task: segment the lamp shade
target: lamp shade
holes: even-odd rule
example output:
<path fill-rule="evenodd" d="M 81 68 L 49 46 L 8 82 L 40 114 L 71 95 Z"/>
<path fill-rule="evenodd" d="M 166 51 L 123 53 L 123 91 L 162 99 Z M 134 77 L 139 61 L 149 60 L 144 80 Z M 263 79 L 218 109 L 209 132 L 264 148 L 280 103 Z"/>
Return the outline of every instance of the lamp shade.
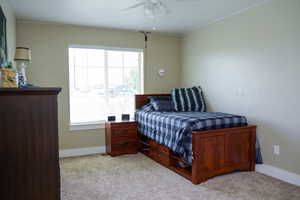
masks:
<path fill-rule="evenodd" d="M 15 57 L 14 60 L 18 61 L 18 60 L 22 61 L 26 61 L 30 62 L 31 60 L 31 50 L 29 48 L 23 47 L 16 47 Z"/>

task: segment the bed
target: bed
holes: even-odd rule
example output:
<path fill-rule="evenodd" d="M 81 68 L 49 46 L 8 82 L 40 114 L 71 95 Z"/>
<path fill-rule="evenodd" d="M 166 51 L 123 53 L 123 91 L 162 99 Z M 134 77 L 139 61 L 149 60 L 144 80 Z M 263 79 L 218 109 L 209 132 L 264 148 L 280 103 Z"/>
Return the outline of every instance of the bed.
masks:
<path fill-rule="evenodd" d="M 190 180 L 196 185 L 218 175 L 224 174 L 235 171 L 253 171 L 255 167 L 256 126 L 247 125 L 246 117 L 221 113 L 177 112 L 155 112 L 147 110 L 148 96 L 169 96 L 169 94 L 151 94 L 147 95 L 135 95 L 135 105 L 137 110 L 135 117 L 138 124 L 138 129 L 140 136 L 140 151 L 161 164 Z"/>

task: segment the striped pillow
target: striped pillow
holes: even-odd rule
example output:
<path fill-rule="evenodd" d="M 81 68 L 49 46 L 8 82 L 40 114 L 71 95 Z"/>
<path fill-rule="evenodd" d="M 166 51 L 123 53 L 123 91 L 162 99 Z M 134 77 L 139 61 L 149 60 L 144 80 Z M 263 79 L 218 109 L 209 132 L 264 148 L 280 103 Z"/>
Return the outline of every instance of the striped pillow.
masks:
<path fill-rule="evenodd" d="M 172 89 L 171 94 L 172 92 L 172 98 L 174 105 L 175 110 L 178 111 L 182 111 L 186 112 L 191 111 L 201 112 L 205 112 L 206 108 L 202 90 L 200 86 L 199 87 L 185 88 L 176 88 Z"/>

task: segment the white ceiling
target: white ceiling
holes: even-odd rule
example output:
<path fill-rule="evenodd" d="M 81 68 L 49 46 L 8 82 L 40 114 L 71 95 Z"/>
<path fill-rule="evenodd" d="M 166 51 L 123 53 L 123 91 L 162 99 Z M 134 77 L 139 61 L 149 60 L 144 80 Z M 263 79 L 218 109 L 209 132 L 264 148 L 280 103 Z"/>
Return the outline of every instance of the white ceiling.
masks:
<path fill-rule="evenodd" d="M 18 19 L 32 21 L 38 21 L 54 23 L 59 23 L 112 28 L 134 30 L 151 30 L 153 26 L 157 27 L 157 31 L 176 34 L 180 34 L 191 31 L 233 14 L 265 2 L 267 0 L 161 0 L 171 9 L 171 13 L 166 16 L 161 16 L 154 21 L 146 18 L 141 8 L 127 11 L 121 11 L 121 10 L 143 0 L 9 0 L 14 9 Z"/>

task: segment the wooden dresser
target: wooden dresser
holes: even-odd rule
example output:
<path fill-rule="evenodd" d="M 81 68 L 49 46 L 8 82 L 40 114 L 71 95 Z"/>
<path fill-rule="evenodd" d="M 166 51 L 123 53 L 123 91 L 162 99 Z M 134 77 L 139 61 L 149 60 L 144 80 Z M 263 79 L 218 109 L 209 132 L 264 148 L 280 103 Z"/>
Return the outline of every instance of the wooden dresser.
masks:
<path fill-rule="evenodd" d="M 105 127 L 106 125 L 106 151 L 108 155 L 115 156 L 125 154 L 134 154 L 138 152 L 138 146 L 139 142 L 138 139 L 137 126 L 137 122 L 133 121 L 119 121 L 115 122 L 106 122 Z"/>
<path fill-rule="evenodd" d="M 1 182 L 0 193 L 1 199 L 6 200 L 60 200 L 60 176 L 58 146 L 58 131 L 57 96 L 61 89 L 59 88 L 28 88 L 24 89 L 14 88 L 0 88 L 0 155 L 1 163 L 0 176 Z"/>

